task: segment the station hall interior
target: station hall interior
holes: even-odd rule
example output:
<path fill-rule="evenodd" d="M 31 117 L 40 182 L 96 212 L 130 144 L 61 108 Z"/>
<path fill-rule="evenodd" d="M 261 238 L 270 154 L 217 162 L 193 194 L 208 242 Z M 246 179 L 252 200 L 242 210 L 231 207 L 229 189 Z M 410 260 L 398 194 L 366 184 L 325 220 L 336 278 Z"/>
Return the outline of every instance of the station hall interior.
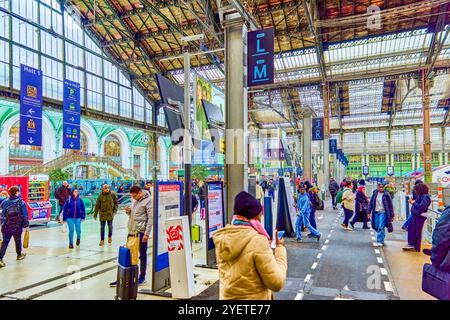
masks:
<path fill-rule="evenodd" d="M 450 0 L 4 0 L 0 0 L 0 206 L 2 227 L 0 253 L 0 300 L 171 300 L 266 299 L 285 300 L 450 300 Z M 265 286 L 276 279 L 263 281 L 256 289 L 246 285 L 247 277 L 232 283 L 225 250 L 248 250 L 231 241 L 234 229 L 269 238 L 267 248 L 282 285 Z M 23 221 L 17 232 L 9 212 L 16 210 Z M 125 288 L 121 279 L 127 275 L 134 283 Z M 436 263 L 438 254 L 448 258 Z"/>

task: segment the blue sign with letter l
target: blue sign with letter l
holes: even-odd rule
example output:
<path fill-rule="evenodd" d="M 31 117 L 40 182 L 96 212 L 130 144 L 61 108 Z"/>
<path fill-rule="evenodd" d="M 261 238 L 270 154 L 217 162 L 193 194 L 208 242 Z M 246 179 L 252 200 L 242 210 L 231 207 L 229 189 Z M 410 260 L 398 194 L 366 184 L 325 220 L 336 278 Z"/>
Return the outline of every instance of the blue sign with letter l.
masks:
<path fill-rule="evenodd" d="M 332 154 L 336 154 L 337 152 L 337 139 L 330 139 L 329 142 L 329 153 Z"/>
<path fill-rule="evenodd" d="M 42 110 L 43 106 L 42 91 L 42 71 L 25 65 L 21 65 L 21 76 L 20 99 L 20 126 L 19 143 L 23 145 L 42 146 Z"/>
<path fill-rule="evenodd" d="M 247 62 L 248 71 L 247 73 L 248 77 L 247 82 L 248 87 L 272 84 L 274 83 L 274 28 L 269 28 L 261 30 L 249 32 L 247 36 L 248 49 Z"/>

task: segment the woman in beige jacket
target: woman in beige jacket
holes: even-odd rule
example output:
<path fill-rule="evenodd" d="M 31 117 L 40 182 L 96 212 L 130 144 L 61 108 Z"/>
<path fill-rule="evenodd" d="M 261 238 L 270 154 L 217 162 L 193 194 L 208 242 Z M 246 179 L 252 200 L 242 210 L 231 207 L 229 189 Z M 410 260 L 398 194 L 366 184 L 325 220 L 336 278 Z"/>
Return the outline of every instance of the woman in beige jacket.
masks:
<path fill-rule="evenodd" d="M 352 183 L 349 179 L 345 183 L 345 185 L 344 192 L 342 196 L 342 200 L 344 212 L 344 216 L 345 216 L 343 223 L 340 225 L 345 229 L 343 230 L 352 231 L 354 230 L 352 228 L 348 226 L 349 222 L 352 217 L 354 213 L 355 205 L 355 196 L 352 190 Z"/>
<path fill-rule="evenodd" d="M 243 191 L 235 197 L 234 214 L 232 224 L 215 232 L 213 238 L 216 248 L 216 254 L 218 263 L 220 283 L 220 300 L 269 300 L 273 298 L 272 292 L 280 291 L 284 286 L 287 273 L 287 253 L 284 244 L 284 240 L 277 240 L 275 251 L 271 249 L 269 236 L 260 222 L 262 207 L 258 200 L 248 193 Z"/>

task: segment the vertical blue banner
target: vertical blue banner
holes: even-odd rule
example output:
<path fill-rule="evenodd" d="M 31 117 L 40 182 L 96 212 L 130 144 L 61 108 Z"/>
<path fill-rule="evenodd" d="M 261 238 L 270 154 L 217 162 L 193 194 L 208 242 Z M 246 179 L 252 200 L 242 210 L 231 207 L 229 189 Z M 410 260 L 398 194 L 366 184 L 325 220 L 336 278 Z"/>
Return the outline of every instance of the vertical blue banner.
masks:
<path fill-rule="evenodd" d="M 364 165 L 363 168 L 363 175 L 365 175 L 365 176 L 369 175 L 369 167 L 368 165 Z"/>
<path fill-rule="evenodd" d="M 323 140 L 324 138 L 324 119 L 322 118 L 316 118 L 312 119 L 312 140 L 315 141 Z"/>
<path fill-rule="evenodd" d="M 78 83 L 67 80 L 64 80 L 63 103 L 63 149 L 74 149 L 78 150 L 81 148 L 80 141 L 80 96 L 80 84 Z"/>
<path fill-rule="evenodd" d="M 337 152 L 337 139 L 330 139 L 329 142 L 329 153 L 332 154 L 336 154 Z"/>
<path fill-rule="evenodd" d="M 248 87 L 272 84 L 274 83 L 274 27 L 271 28 L 249 32 L 247 35 L 248 50 L 247 59 L 247 71 L 248 79 L 247 83 Z"/>
<path fill-rule="evenodd" d="M 43 105 L 42 90 L 43 84 L 42 75 L 42 71 L 25 65 L 21 65 L 21 76 L 20 99 L 20 128 L 19 143 L 23 145 L 42 146 L 42 121 Z"/>

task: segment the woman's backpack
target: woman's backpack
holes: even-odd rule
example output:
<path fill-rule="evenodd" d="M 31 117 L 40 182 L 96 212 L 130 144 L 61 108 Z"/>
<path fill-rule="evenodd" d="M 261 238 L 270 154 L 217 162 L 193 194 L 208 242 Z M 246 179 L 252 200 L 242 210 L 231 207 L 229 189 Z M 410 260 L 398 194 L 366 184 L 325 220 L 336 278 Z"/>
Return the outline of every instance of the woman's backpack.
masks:
<path fill-rule="evenodd" d="M 19 200 L 10 204 L 5 208 L 3 210 L 5 213 L 5 221 L 3 225 L 2 231 L 6 231 L 9 233 L 14 233 L 14 234 L 22 230 L 23 219 L 22 214 L 22 202 L 23 201 Z"/>
<path fill-rule="evenodd" d="M 340 191 L 339 191 L 336 196 L 336 203 L 342 203 L 342 199 L 345 189 Z"/>

